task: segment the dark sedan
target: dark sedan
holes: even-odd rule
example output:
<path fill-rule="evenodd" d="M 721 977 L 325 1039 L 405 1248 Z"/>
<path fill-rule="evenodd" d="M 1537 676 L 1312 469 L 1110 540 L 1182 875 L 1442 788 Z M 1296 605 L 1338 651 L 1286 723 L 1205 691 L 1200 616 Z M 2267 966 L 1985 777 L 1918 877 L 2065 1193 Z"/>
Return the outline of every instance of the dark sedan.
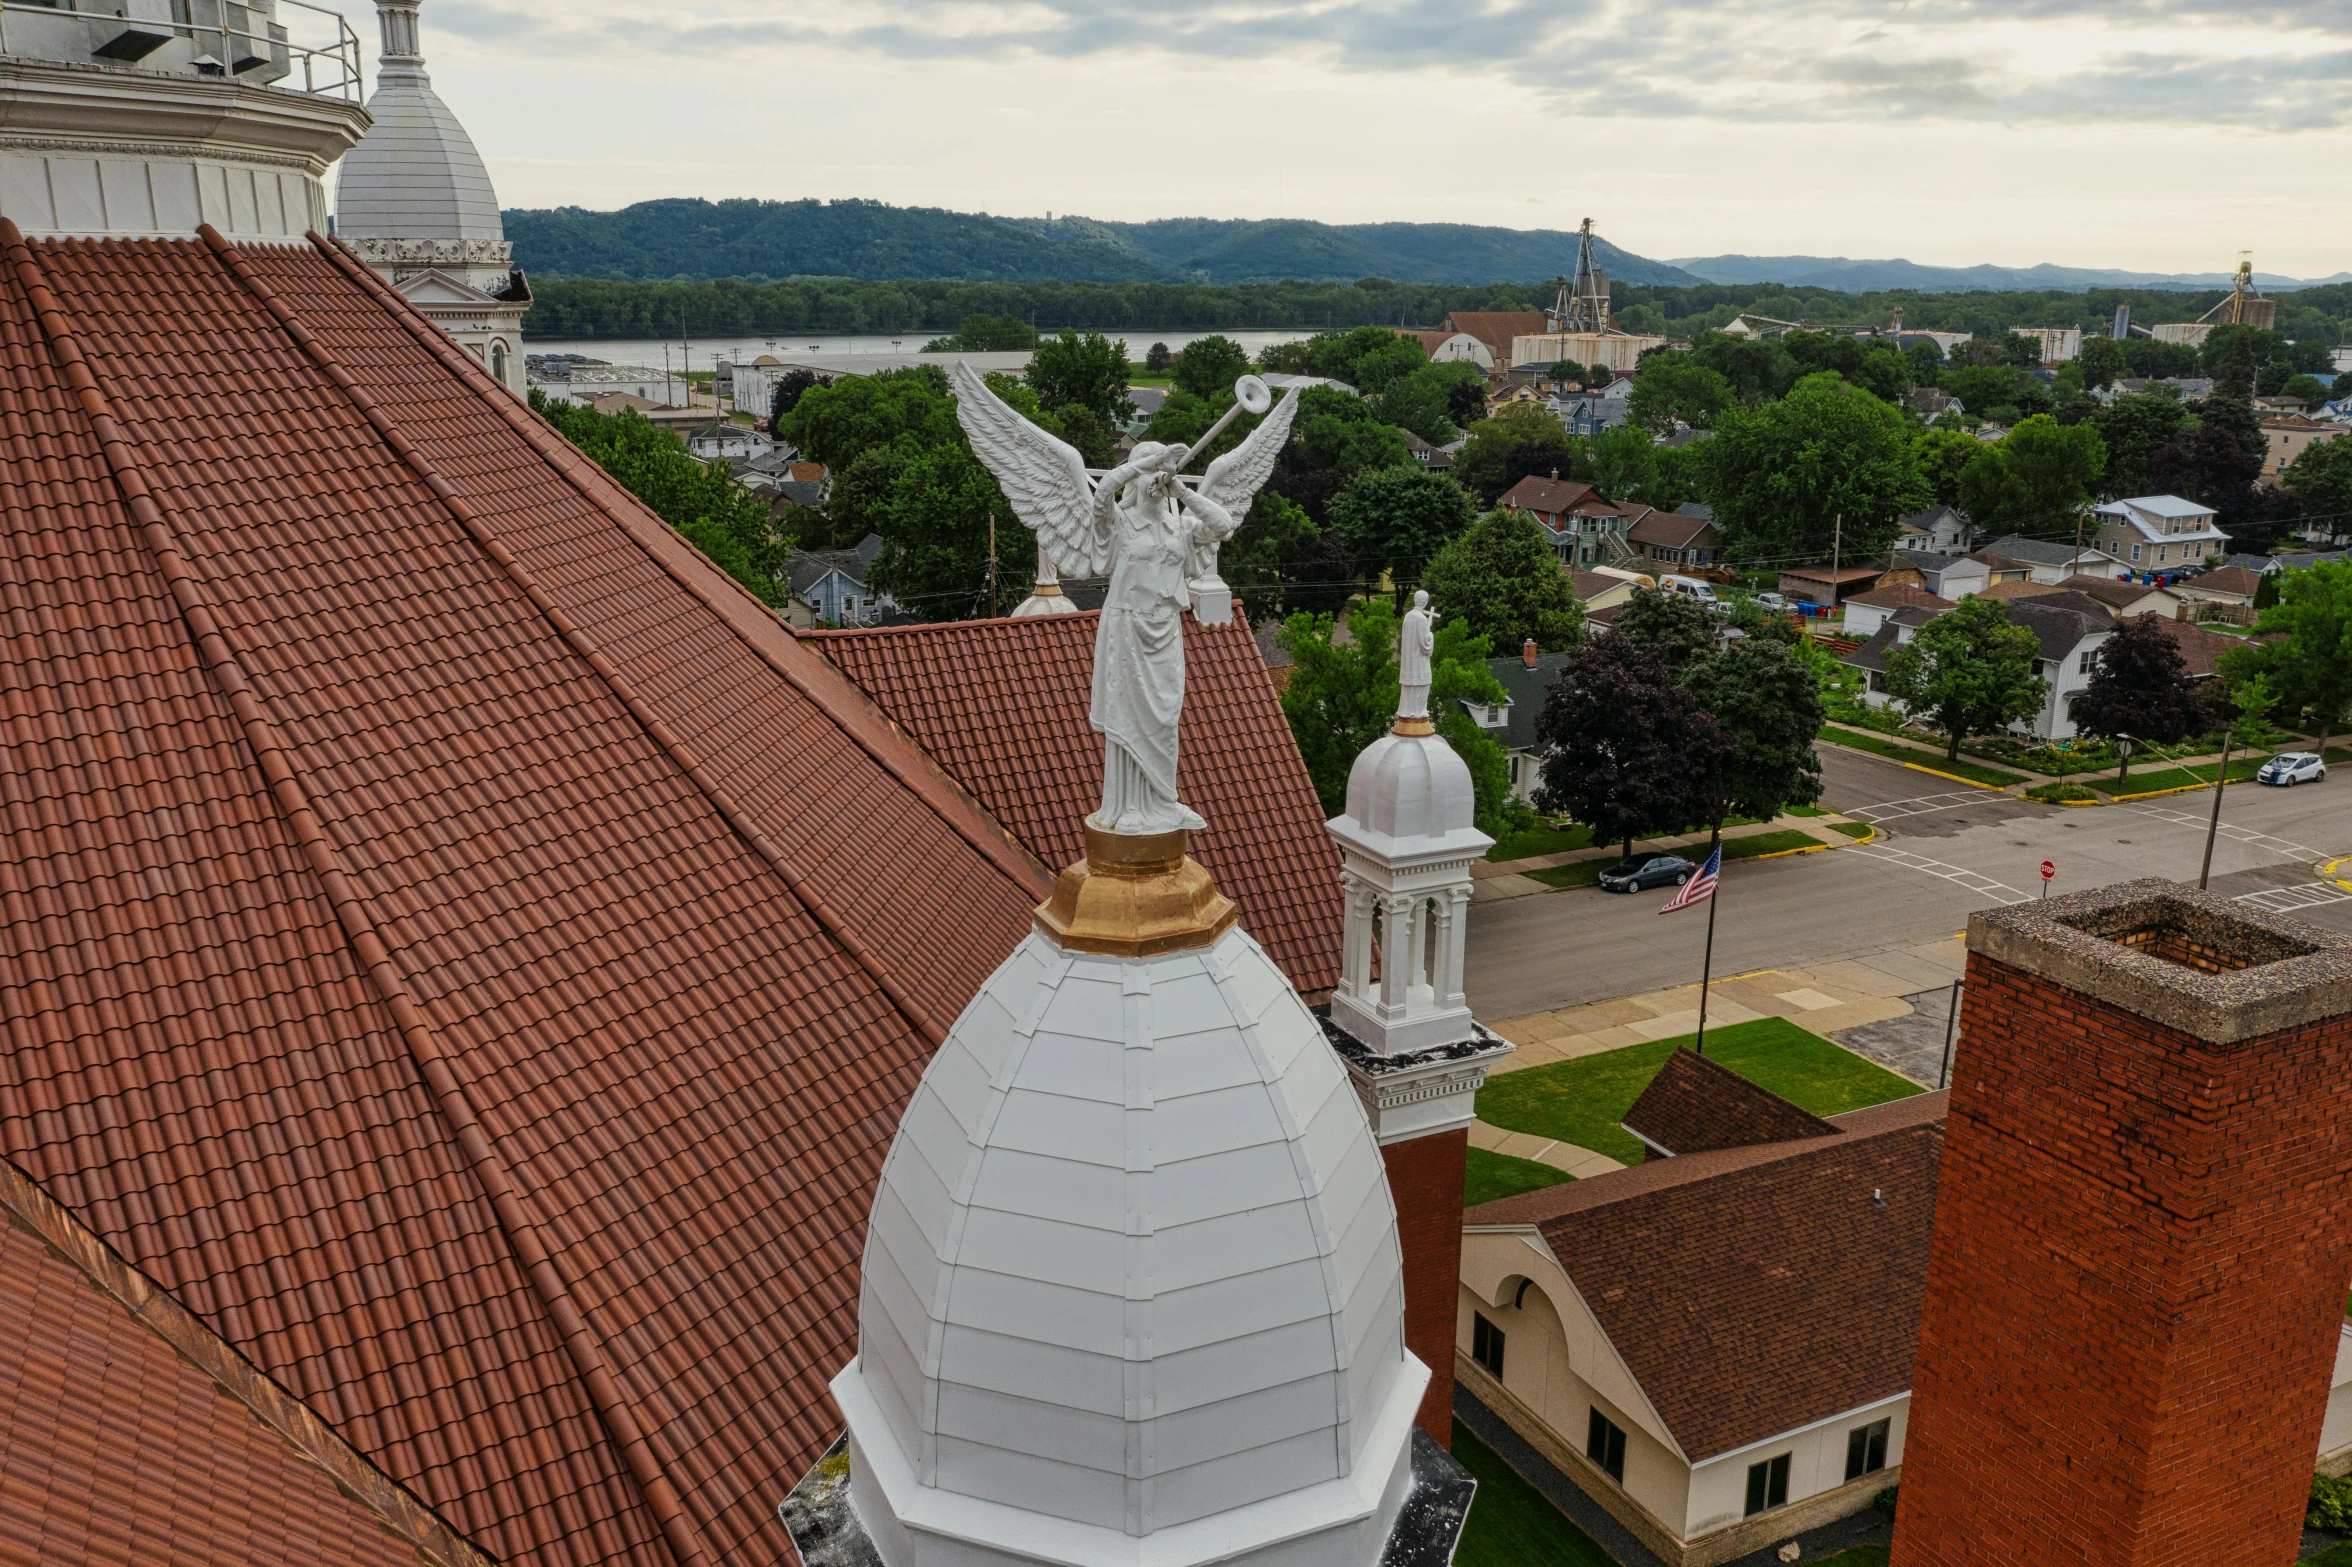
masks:
<path fill-rule="evenodd" d="M 1697 870 L 1692 862 L 1677 856 L 1663 855 L 1622 860 L 1603 872 L 1598 885 L 1605 891 L 1627 893 L 1671 884 L 1678 886 L 1688 882 Z"/>

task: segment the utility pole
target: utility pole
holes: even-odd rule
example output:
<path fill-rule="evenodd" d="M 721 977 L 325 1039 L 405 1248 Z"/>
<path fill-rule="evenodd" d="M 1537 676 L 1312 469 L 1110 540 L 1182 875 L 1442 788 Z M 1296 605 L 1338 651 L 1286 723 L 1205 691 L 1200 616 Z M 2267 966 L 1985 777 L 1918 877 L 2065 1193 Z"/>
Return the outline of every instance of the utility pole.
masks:
<path fill-rule="evenodd" d="M 2221 806 L 2234 734 L 2234 724 L 2224 727 L 2225 741 L 2213 786 L 2214 797 L 2209 821 L 2208 838 L 2204 851 L 2198 890 L 2207 890 Z"/>
<path fill-rule="evenodd" d="M 988 540 L 989 560 L 988 564 L 990 615 L 994 619 L 998 614 L 998 569 L 995 519 L 992 510 L 988 517 Z"/>
<path fill-rule="evenodd" d="M 1833 549 L 1830 609 L 1839 616 L 1842 635 L 1842 603 L 1838 576 L 1842 551 L 1842 512 L 1835 515 L 1833 526 Z"/>

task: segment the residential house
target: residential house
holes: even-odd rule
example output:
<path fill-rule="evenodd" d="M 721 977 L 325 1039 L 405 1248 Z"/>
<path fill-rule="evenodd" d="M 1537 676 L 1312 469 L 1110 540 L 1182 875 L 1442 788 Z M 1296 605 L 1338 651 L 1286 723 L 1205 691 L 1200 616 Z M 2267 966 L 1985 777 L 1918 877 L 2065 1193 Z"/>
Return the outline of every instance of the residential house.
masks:
<path fill-rule="evenodd" d="M 2183 578 L 2172 589 L 2193 614 L 2245 623 L 2252 621 L 2254 600 L 2262 579 L 2262 573 L 2242 565 L 2233 564 Z"/>
<path fill-rule="evenodd" d="M 2098 650 L 2114 632 L 2116 623 L 2103 604 L 2079 594 L 2060 591 L 2012 601 L 2003 606 L 2010 619 L 2034 633 L 2040 645 L 2038 673 L 2050 684 L 2041 711 L 2022 726 L 2033 736 L 2046 741 L 2071 739 L 2078 733 L 2070 713 L 2073 700 L 2087 686 L 2096 666 Z"/>
<path fill-rule="evenodd" d="M 883 542 L 879 535 L 869 534 L 852 550 L 792 551 L 786 560 L 794 623 L 803 629 L 820 624 L 845 627 L 869 624 L 882 611 L 897 608 L 887 595 L 874 592 L 866 581 Z"/>
<path fill-rule="evenodd" d="M 2307 412 L 2312 405 L 2305 399 L 2280 395 L 2262 395 L 2254 397 L 2251 401 L 2257 412 L 2266 415 L 2299 415 Z"/>
<path fill-rule="evenodd" d="M 1947 392 L 1931 387 L 1916 387 L 1906 394 L 1906 403 L 1910 410 L 1931 421 L 1947 413 L 1957 418 L 1965 415 L 1966 409 L 1963 400 Z"/>
<path fill-rule="evenodd" d="M 602 392 L 593 392 L 568 400 L 608 417 L 616 416 L 624 412 L 633 412 L 649 417 L 654 412 L 671 406 L 626 390 L 613 390 Z"/>
<path fill-rule="evenodd" d="M 1423 466 L 1434 471 L 1442 471 L 1453 466 L 1454 455 L 1451 449 L 1434 445 L 1411 430 L 1397 426 L 1399 435 L 1411 455 Z"/>
<path fill-rule="evenodd" d="M 2347 425 L 2333 420 L 2320 420 L 2294 414 L 2262 419 L 2261 425 L 2267 444 L 2262 470 L 2263 477 L 2275 478 L 2306 449 L 2334 438 L 2345 431 Z"/>
<path fill-rule="evenodd" d="M 2193 681 L 2208 679 L 2217 675 L 2219 658 L 2226 652 L 2246 645 L 2242 639 L 2211 631 L 2190 621 L 2158 618 L 2158 622 L 2180 651 L 2188 678 Z"/>
<path fill-rule="evenodd" d="M 1499 506 L 1531 515 L 1549 531 L 1561 562 L 1572 567 L 1588 567 L 1602 562 L 1636 559 L 1624 537 L 1633 517 L 1597 495 L 1589 484 L 1559 479 L 1556 469 L 1549 479 L 1528 475 L 1499 498 Z"/>
<path fill-rule="evenodd" d="M 1464 702 L 1465 710 L 1502 745 L 1508 757 L 1512 792 L 1518 799 L 1531 800 L 1540 782 L 1540 763 L 1535 724 L 1568 662 L 1566 650 L 1543 652 L 1530 639 L 1518 655 L 1489 659 L 1489 670 L 1506 691 L 1506 700 L 1499 708 Z"/>
<path fill-rule="evenodd" d="M 1714 1567 L 1861 1510 L 1899 1478 L 1931 1237 L 1947 1095 L 1925 1094 L 1823 1120 L 1781 1101 L 1760 1114 L 1752 1084 L 1733 1090 L 1713 1063 L 1676 1057 L 1670 1067 L 1699 1091 L 1690 1105 L 1643 1105 L 1645 1133 L 1690 1148 L 1627 1168 L 1470 1209 L 1465 1213 L 1457 1344 L 1458 1381 L 1670 1567 Z"/>
<path fill-rule="evenodd" d="M 1864 678 L 1863 704 L 1874 709 L 1886 707 L 1892 700 L 1886 682 L 1889 654 L 1911 641 L 1919 629 L 1949 610 L 1921 602 L 1902 605 L 1878 619 L 1875 629 L 1859 648 L 1840 656 L 1839 662 L 1860 672 Z"/>
<path fill-rule="evenodd" d="M 686 443 L 689 454 L 703 460 L 729 460 L 760 457 L 774 452 L 775 444 L 768 434 L 753 427 L 715 420 L 687 434 Z"/>
<path fill-rule="evenodd" d="M 1916 574 L 1920 585 L 1930 592 L 1955 601 L 1981 589 L 1989 580 L 1989 570 L 1984 564 L 1961 554 L 1923 549 L 1905 549 L 1888 557 L 1890 583 L 1908 580 L 1908 574 Z"/>
<path fill-rule="evenodd" d="M 2270 557 L 2274 571 L 2307 569 L 2311 566 L 2323 562 L 2342 562 L 2352 557 L 2352 552 L 2337 550 L 2309 552 L 2286 552 Z"/>
<path fill-rule="evenodd" d="M 2052 587 L 2075 575 L 2111 578 L 2120 578 L 2130 574 L 2123 563 L 2105 550 L 2086 545 L 2079 548 L 2070 542 L 2033 539 L 2013 534 L 1994 540 L 1982 548 L 1986 555 L 2024 564 L 2030 579 Z"/>
<path fill-rule="evenodd" d="M 1630 376 L 1617 376 L 1605 388 L 1595 391 L 1553 394 L 1546 402 L 1571 435 L 1587 436 L 1620 427 L 1627 422 L 1632 381 Z"/>
<path fill-rule="evenodd" d="M 1844 636 L 1868 640 L 1897 612 L 1906 608 L 1922 608 L 1939 614 L 1957 606 L 1954 602 L 1919 587 L 1882 587 L 1850 597 L 1845 601 Z"/>
<path fill-rule="evenodd" d="M 2080 593 L 2102 604 L 2119 620 L 2150 613 L 2167 620 L 2178 619 L 2184 606 L 2177 585 L 2170 589 L 2133 581 L 2079 575 L 2066 578 L 2057 585 L 2059 589 Z"/>
<path fill-rule="evenodd" d="M 1899 519 L 1896 549 L 1909 552 L 1961 553 L 1968 548 L 1971 529 L 1965 517 L 1952 507 L 1939 505 Z"/>
<path fill-rule="evenodd" d="M 1850 566 L 1833 569 L 1826 565 L 1784 568 L 1779 574 L 1777 589 L 1784 597 L 1796 602 L 1834 606 L 1854 594 L 1866 592 L 1877 586 L 1886 568 L 1875 566 Z"/>
<path fill-rule="evenodd" d="M 2208 557 L 2228 551 L 2228 537 L 2217 527 L 2215 508 L 2175 496 L 2161 495 L 2117 500 L 2093 508 L 2098 521 L 2097 546 L 2106 554 L 2126 564 L 2132 573 L 2164 573 L 2203 563 Z"/>
<path fill-rule="evenodd" d="M 1656 585 L 1651 578 L 1620 569 L 1597 568 L 1589 570 L 1572 568 L 1569 572 L 1573 595 L 1589 616 L 1601 610 L 1611 609 L 1629 602 L 1636 587 Z"/>
<path fill-rule="evenodd" d="M 1713 522 L 1711 509 L 1699 503 L 1686 503 L 1671 513 L 1651 510 L 1627 530 L 1626 541 L 1647 558 L 1674 570 L 1691 570 L 1719 565 L 1722 551 L 1720 534 Z"/>
<path fill-rule="evenodd" d="M 1532 382 L 1521 380 L 1490 390 L 1486 402 L 1488 417 L 1496 417 L 1507 409 L 1519 406 L 1535 407 L 1551 412 L 1547 398 L 1536 390 Z"/>

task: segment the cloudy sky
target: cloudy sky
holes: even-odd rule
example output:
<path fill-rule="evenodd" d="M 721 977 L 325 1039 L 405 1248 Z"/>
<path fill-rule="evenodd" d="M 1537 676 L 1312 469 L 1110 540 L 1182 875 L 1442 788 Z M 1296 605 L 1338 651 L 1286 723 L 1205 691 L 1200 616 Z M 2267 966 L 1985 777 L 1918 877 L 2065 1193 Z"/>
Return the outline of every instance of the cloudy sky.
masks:
<path fill-rule="evenodd" d="M 2352 6 L 2341 0 L 1233 0 L 1186 0 L 1160 7 L 1096 0 L 424 0 L 423 22 L 435 85 L 475 136 L 506 205 L 614 207 L 660 195 L 857 198 L 1002 213 L 1454 221 L 1566 228 L 1588 213 L 1617 244 L 1656 258 L 1736 252 L 2223 271 L 2247 248 L 2262 271 L 2309 277 L 2352 268 Z M 331 0 L 355 19 L 373 51 L 368 0 Z"/>

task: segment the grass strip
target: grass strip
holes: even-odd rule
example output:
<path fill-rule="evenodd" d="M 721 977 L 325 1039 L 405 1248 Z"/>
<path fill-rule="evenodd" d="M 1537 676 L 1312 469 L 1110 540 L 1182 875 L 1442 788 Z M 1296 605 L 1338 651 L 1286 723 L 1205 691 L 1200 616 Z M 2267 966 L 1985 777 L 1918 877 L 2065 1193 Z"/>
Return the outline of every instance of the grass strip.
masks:
<path fill-rule="evenodd" d="M 1824 727 L 1817 738 L 1822 741 L 1883 756 L 1891 759 L 1998 788 L 2003 788 L 2028 781 L 2024 775 L 1966 760 L 1948 760 L 1939 752 L 1853 731 Z"/>
<path fill-rule="evenodd" d="M 1471 1146 L 1467 1151 L 1464 1204 L 1465 1208 L 1571 1181 L 1573 1177 L 1552 1166 Z"/>
<path fill-rule="evenodd" d="M 1532 870 L 1525 873 L 1531 878 L 1552 887 L 1563 888 L 1596 885 L 1600 876 L 1613 862 L 1602 858 L 1565 865 Z"/>
<path fill-rule="evenodd" d="M 2150 771 L 2134 771 L 2119 783 L 2112 774 L 2096 777 L 2080 777 L 2076 780 L 2103 794 L 2140 793 L 2210 784 L 2215 776 L 2215 765 L 2211 763 L 2185 767 L 2169 766 Z M 2267 761 L 2267 756 L 2234 758 L 2230 765 L 2228 776 L 2232 782 L 2251 780 Z"/>
<path fill-rule="evenodd" d="M 1580 824 L 1563 825 L 1543 824 L 1500 840 L 1487 853 L 1486 858 L 1491 862 L 1500 862 L 1589 848 L 1592 844 L 1590 829 Z"/>
<path fill-rule="evenodd" d="M 1856 822 L 1833 822 L 1825 824 L 1832 830 L 1853 839 L 1862 840 L 1870 838 L 1876 830 L 1871 824 Z"/>
<path fill-rule="evenodd" d="M 1613 1558 L 1457 1419 L 1452 1428 L 1452 1454 L 1479 1482 L 1454 1558 L 1459 1567 L 1618 1567 Z"/>
<path fill-rule="evenodd" d="M 1492 1125 L 1567 1142 L 1630 1164 L 1643 1159 L 1644 1147 L 1618 1124 L 1675 1048 L 1692 1043 L 1689 1034 L 1493 1076 L 1477 1095 L 1477 1116 Z M 1709 1058 L 1814 1113 L 1826 1116 L 1921 1093 L 1919 1086 L 1787 1020 L 1771 1017 L 1709 1030 L 1705 1048 Z"/>
<path fill-rule="evenodd" d="M 1821 846 L 1820 841 L 1808 833 L 1793 829 L 1779 831 L 1723 840 L 1721 847 L 1725 861 L 1756 857 Z M 1704 863 L 1703 845 L 1685 854 L 1696 863 Z"/>

